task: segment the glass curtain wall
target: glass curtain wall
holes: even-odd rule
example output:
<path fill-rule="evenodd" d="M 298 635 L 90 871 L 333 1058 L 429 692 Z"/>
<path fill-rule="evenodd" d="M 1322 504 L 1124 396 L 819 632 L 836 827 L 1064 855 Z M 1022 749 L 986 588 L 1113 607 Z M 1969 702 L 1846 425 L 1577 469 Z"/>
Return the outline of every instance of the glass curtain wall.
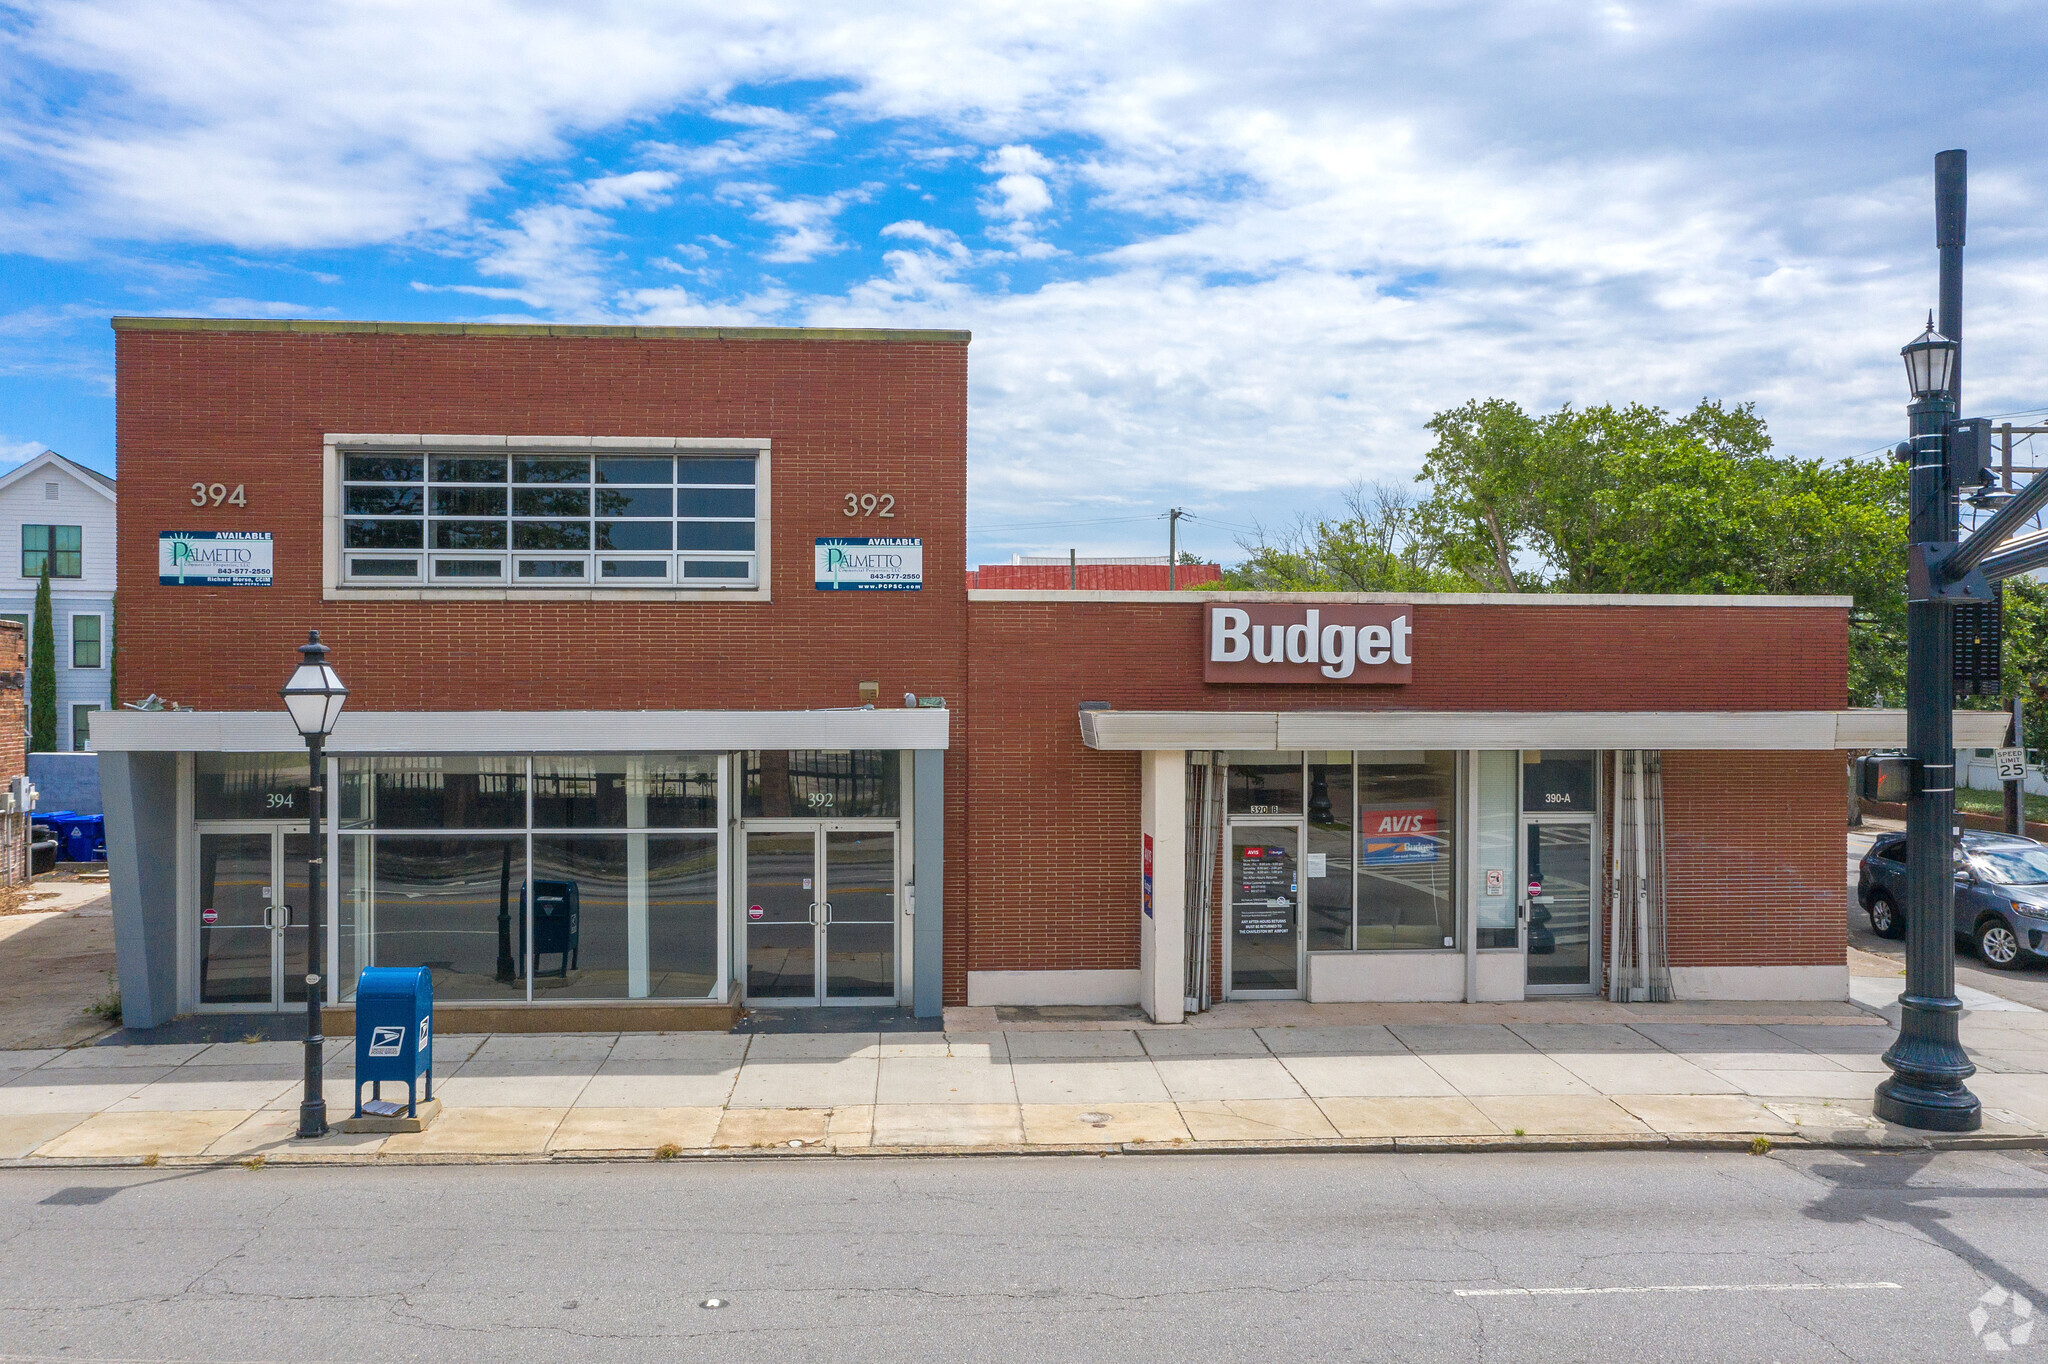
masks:
<path fill-rule="evenodd" d="M 418 756 L 342 759 L 340 766 L 337 965 L 345 992 L 366 965 L 428 965 L 438 998 L 450 1000 L 601 999 L 689 999 L 715 996 L 718 964 L 718 757 L 709 753 L 605 756 Z"/>
<path fill-rule="evenodd" d="M 1228 754 L 1227 809 L 1234 823 L 1302 819 L 1305 838 L 1301 859 L 1308 951 L 1454 950 L 1462 945 L 1459 907 L 1463 894 L 1464 821 L 1461 814 L 1459 753 L 1447 750 Z M 1514 754 L 1508 753 L 1505 766 L 1492 783 L 1506 792 L 1504 887 L 1511 892 L 1515 831 Z M 1513 945 L 1513 894 L 1508 894 L 1506 943 L 1482 936 L 1481 946 Z M 1483 819 L 1500 813 L 1482 802 Z"/>

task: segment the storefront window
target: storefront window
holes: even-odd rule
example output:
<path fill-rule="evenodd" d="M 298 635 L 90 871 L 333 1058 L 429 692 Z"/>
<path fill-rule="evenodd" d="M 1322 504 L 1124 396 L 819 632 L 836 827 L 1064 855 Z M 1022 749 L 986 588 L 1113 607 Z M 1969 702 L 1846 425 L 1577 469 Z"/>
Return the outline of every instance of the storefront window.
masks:
<path fill-rule="evenodd" d="M 1517 780 L 1518 756 L 1514 751 L 1493 751 L 1476 754 L 1478 825 L 1475 832 L 1478 886 L 1476 917 L 1478 946 L 1481 950 L 1518 947 L 1516 909 L 1518 892 L 1516 864 L 1516 829 L 1518 821 Z"/>
<path fill-rule="evenodd" d="M 1523 782 L 1522 809 L 1529 814 L 1568 812 L 1592 813 L 1595 808 L 1594 753 L 1589 750 L 1528 750 L 1523 753 Z"/>
<path fill-rule="evenodd" d="M 196 754 L 194 817 L 199 820 L 265 819 L 306 819 L 309 760 L 303 752 L 276 754 Z"/>
<path fill-rule="evenodd" d="M 374 839 L 372 877 L 375 964 L 429 967 L 437 1000 L 522 1000 L 526 994 L 521 958 L 520 898 L 526 869 L 524 837 L 379 836 Z"/>
<path fill-rule="evenodd" d="M 715 986 L 716 926 L 716 835 L 661 836 L 631 835 L 537 837 L 533 840 L 534 900 L 534 992 L 536 998 L 596 998 L 703 997 Z"/>
<path fill-rule="evenodd" d="M 1356 948 L 1363 950 L 1446 949 L 1457 947 L 1457 754 L 1447 751 L 1358 753 L 1358 853 Z"/>
<path fill-rule="evenodd" d="M 533 822 L 537 828 L 715 828 L 717 823 L 717 758 L 711 754 L 572 757 L 536 757 L 533 761 Z"/>
<path fill-rule="evenodd" d="M 797 750 L 748 752 L 740 755 L 742 816 L 750 818 L 897 818 L 900 804 L 900 756 L 896 750 Z"/>
<path fill-rule="evenodd" d="M 1352 755 L 1348 752 L 1309 753 L 1307 767 L 1307 841 L 1304 872 L 1306 887 L 1308 951 L 1345 950 L 1352 946 L 1353 860 L 1353 784 Z"/>
<path fill-rule="evenodd" d="M 336 888 L 336 967 L 344 1001 L 363 965 L 430 967 L 438 996 L 452 1000 L 527 999 L 533 999 L 706 998 L 718 986 L 718 756 L 705 754 L 532 757 L 467 755 L 344 759 Z M 495 828 L 507 831 L 495 836 L 444 836 L 427 830 Z M 534 833 L 527 832 L 530 786 Z"/>
<path fill-rule="evenodd" d="M 1228 753 L 1227 810 L 1230 815 L 1300 816 L 1303 812 L 1303 755 L 1300 751 L 1286 752 L 1249 751 Z"/>
<path fill-rule="evenodd" d="M 354 775 L 366 784 L 344 804 L 345 822 L 363 822 L 381 829 L 486 829 L 523 828 L 526 824 L 526 758 L 486 756 L 403 756 L 345 760 L 344 776 Z"/>

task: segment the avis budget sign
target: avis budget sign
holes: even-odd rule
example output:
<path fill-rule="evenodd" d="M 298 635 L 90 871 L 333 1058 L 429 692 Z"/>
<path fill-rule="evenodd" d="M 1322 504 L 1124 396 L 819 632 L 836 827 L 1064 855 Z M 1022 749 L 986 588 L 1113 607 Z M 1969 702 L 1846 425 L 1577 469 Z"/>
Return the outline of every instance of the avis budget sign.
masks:
<path fill-rule="evenodd" d="M 1406 684 L 1412 678 L 1412 609 L 1408 604 L 1328 605 L 1309 607 L 1285 602 L 1206 606 L 1204 682 L 1218 683 Z"/>
<path fill-rule="evenodd" d="M 1438 830 L 1437 810 L 1433 807 L 1368 807 L 1360 810 L 1361 840 L 1360 865 L 1392 865 L 1437 862 L 1442 845 Z"/>

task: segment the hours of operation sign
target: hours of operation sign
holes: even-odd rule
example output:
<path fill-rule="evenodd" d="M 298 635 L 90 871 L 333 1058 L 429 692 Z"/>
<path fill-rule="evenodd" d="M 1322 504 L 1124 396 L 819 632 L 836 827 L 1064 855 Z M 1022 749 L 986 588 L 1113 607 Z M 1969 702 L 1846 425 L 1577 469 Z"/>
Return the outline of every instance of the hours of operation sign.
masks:
<path fill-rule="evenodd" d="M 1296 861 L 1287 848 L 1276 846 L 1258 845 L 1238 847 L 1238 881 L 1234 899 L 1235 931 L 1239 936 L 1291 934 L 1294 930 L 1293 913 L 1297 898 Z"/>

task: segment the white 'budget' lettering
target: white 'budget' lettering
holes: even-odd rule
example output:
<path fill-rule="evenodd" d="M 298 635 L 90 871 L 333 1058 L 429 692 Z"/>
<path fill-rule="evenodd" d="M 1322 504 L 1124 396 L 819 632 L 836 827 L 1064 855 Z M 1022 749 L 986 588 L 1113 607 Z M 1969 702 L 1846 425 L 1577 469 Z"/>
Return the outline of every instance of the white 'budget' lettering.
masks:
<path fill-rule="evenodd" d="M 1411 624 L 1406 614 L 1395 618 L 1389 626 L 1322 625 L 1320 609 L 1306 609 L 1303 622 L 1292 625 L 1251 625 L 1249 612 L 1238 608 L 1218 608 L 1211 613 L 1210 657 L 1213 662 L 1316 664 L 1324 676 L 1338 681 L 1352 676 L 1359 663 L 1369 667 L 1390 663 L 1410 665 Z"/>

